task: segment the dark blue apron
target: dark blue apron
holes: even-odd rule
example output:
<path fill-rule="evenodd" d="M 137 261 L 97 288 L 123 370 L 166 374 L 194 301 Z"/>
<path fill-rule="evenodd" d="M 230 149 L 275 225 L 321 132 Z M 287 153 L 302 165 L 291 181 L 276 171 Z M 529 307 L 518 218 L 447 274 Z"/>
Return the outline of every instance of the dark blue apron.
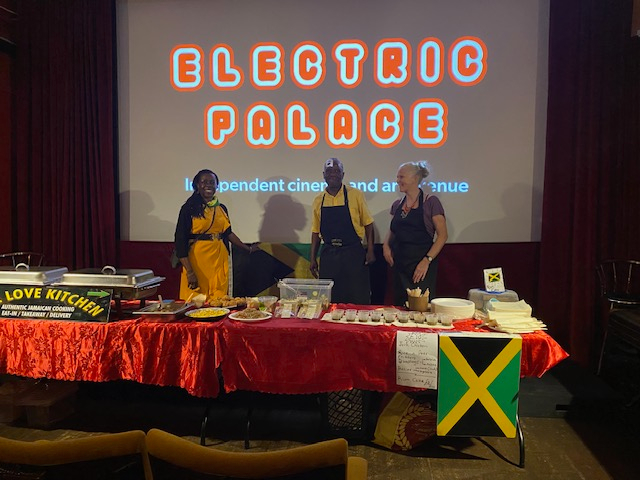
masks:
<path fill-rule="evenodd" d="M 417 208 L 409 210 L 408 214 L 403 219 L 402 210 L 406 197 L 398 207 L 391 222 L 390 228 L 394 235 L 394 239 L 392 247 L 394 258 L 394 305 L 404 306 L 407 299 L 407 288 L 411 289 L 419 287 L 424 291 L 428 287 L 430 291 L 430 298 L 435 298 L 435 294 L 438 258 L 434 259 L 429 266 L 425 279 L 418 283 L 414 283 L 412 279 L 416 266 L 426 255 L 433 243 L 433 236 L 428 233 L 424 223 L 424 201 L 422 191 L 419 196 L 419 203 Z"/>
<path fill-rule="evenodd" d="M 343 185 L 344 199 L 344 206 L 324 207 L 325 194 L 323 194 L 322 203 L 320 209 L 320 234 L 323 240 L 323 244 L 320 255 L 319 270 L 319 277 L 334 280 L 331 302 L 339 303 L 370 304 L 370 285 L 369 270 L 365 264 L 366 258 L 366 252 L 358 235 L 353 225 L 349 208 L 347 189 Z"/>

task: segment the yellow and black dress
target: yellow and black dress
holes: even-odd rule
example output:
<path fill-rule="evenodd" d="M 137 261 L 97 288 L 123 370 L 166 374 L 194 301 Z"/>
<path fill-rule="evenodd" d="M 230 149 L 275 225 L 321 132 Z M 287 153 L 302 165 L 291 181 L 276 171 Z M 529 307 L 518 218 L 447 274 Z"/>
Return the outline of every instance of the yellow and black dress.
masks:
<path fill-rule="evenodd" d="M 229 272 L 229 251 L 227 245 L 227 237 L 231 231 L 231 226 L 226 207 L 215 200 L 207 204 L 194 205 L 193 197 L 181 207 L 175 237 L 177 258 L 188 257 L 198 280 L 198 290 L 191 290 L 188 285 L 186 270 L 182 267 L 180 286 L 180 298 L 185 300 L 195 293 L 201 293 L 206 295 L 208 300 L 215 297 L 220 297 L 228 294 Z M 202 207 L 202 217 L 197 214 Z"/>

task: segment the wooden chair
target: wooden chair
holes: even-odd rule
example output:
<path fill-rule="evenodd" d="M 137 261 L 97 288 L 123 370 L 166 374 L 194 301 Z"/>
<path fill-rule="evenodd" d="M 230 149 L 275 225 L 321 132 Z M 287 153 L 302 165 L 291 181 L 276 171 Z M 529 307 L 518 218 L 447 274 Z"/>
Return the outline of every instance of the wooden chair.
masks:
<path fill-rule="evenodd" d="M 600 374 L 608 340 L 611 334 L 640 350 L 640 261 L 634 260 L 605 260 L 596 267 L 600 286 L 600 292 L 603 309 L 604 329 L 597 369 L 597 374 Z"/>
<path fill-rule="evenodd" d="M 18 252 L 13 252 L 0 254 L 0 265 L 10 265 L 15 266 L 21 263 L 31 266 L 41 266 L 44 262 L 45 255 L 37 252 L 23 251 Z"/>
<path fill-rule="evenodd" d="M 115 479 L 128 480 L 133 478 L 151 480 L 152 476 L 145 441 L 146 437 L 144 431 L 131 431 L 127 432 L 92 436 L 75 439 L 51 441 L 41 440 L 31 442 L 9 439 L 0 437 L 0 478 L 32 480 L 38 479 L 57 480 Z"/>
<path fill-rule="evenodd" d="M 152 429 L 147 434 L 147 442 L 153 473 L 155 480 L 185 479 L 285 479 L 289 480 L 306 479 L 330 480 L 335 479 L 358 480 L 367 478 L 367 461 L 360 457 L 348 457 L 348 442 L 342 438 L 284 450 L 268 452 L 228 452 L 206 447 L 157 429 Z"/>

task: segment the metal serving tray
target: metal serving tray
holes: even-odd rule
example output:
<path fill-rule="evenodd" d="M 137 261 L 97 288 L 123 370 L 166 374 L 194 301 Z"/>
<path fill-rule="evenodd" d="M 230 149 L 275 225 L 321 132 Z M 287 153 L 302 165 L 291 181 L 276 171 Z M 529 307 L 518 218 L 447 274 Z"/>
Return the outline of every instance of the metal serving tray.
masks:
<path fill-rule="evenodd" d="M 0 284 L 29 285 L 36 285 L 43 286 L 58 282 L 62 279 L 63 275 L 69 271 L 66 267 L 48 266 L 30 266 L 20 263 L 16 267 L 10 266 L 0 266 Z"/>
<path fill-rule="evenodd" d="M 189 303 L 163 302 L 163 304 L 157 303 L 152 304 L 133 312 L 134 315 L 139 315 L 147 321 L 168 322 L 184 317 L 186 311 L 190 309 L 194 304 Z"/>
<path fill-rule="evenodd" d="M 141 288 L 160 283 L 165 277 L 156 277 L 152 270 L 144 269 L 116 269 L 110 266 L 106 266 L 101 269 L 95 268 L 87 268 L 65 273 L 62 277 L 60 284 L 68 286 L 91 286 L 107 288 L 121 287 L 136 288 Z"/>

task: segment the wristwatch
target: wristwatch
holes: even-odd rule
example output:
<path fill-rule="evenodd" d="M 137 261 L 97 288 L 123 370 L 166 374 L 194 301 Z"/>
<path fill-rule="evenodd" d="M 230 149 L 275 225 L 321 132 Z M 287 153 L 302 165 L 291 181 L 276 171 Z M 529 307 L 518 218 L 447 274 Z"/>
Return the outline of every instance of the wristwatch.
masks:
<path fill-rule="evenodd" d="M 430 264 L 433 260 L 433 257 L 432 257 L 428 255 L 425 256 L 425 257 L 429 262 Z"/>

